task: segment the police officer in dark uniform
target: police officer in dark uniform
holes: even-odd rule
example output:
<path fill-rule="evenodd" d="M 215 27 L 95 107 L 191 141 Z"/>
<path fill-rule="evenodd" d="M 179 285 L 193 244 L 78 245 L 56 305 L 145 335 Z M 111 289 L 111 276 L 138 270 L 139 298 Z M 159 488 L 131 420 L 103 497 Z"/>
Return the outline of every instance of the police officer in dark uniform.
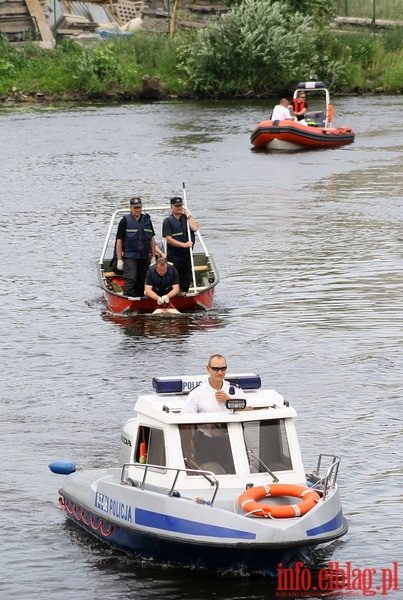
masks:
<path fill-rule="evenodd" d="M 116 241 L 117 269 L 123 272 L 123 276 L 125 281 L 123 291 L 124 295 L 135 297 L 140 297 L 144 296 L 144 289 L 146 274 L 150 264 L 151 256 L 154 256 L 156 252 L 155 235 L 154 229 L 149 215 L 142 213 L 142 202 L 140 197 L 133 197 L 130 201 L 130 214 L 125 215 L 121 220 L 118 226 Z"/>
<path fill-rule="evenodd" d="M 194 233 L 198 228 L 197 222 L 191 214 L 189 210 L 183 206 L 182 198 L 178 196 L 174 196 L 171 200 L 171 215 L 163 220 L 162 234 L 165 238 L 167 243 L 167 258 L 169 262 L 173 263 L 178 273 L 181 292 L 188 292 L 192 279 L 191 259 L 190 254 L 195 242 L 195 237 Z"/>
<path fill-rule="evenodd" d="M 145 295 L 157 301 L 157 304 L 163 308 L 170 304 L 171 297 L 172 298 L 180 293 L 178 273 L 174 266 L 168 263 L 166 258 L 158 258 L 155 264 L 150 266 L 147 273 L 145 284 Z"/>

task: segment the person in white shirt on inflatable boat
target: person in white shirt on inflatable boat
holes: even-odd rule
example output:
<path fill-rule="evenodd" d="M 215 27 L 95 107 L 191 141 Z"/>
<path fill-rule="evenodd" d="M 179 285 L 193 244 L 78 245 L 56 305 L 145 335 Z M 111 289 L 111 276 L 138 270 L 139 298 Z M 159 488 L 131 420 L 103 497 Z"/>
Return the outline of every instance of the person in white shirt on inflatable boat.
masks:
<path fill-rule="evenodd" d="M 287 120 L 296 121 L 297 119 L 296 117 L 291 115 L 292 106 L 286 98 L 282 98 L 279 103 L 279 104 L 274 107 L 271 118 L 272 121 L 277 121 Z"/>

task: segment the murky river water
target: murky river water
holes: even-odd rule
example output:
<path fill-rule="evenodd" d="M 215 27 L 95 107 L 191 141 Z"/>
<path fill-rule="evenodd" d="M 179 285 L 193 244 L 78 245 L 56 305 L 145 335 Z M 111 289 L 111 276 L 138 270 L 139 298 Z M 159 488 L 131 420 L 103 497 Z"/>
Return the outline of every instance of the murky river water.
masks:
<path fill-rule="evenodd" d="M 363 570 L 389 568 L 402 557 L 402 411 L 403 335 L 402 298 L 403 144 L 402 131 L 403 97 L 336 99 L 335 124 L 351 126 L 356 132 L 355 144 L 337 149 L 273 155 L 252 152 L 248 141 L 252 128 L 268 114 L 269 106 L 262 103 L 175 103 L 110 107 L 5 109 L 0 111 L 2 191 L 0 219 L 1 241 L 1 439 L 2 475 L 0 479 L 1 533 L 0 591 L 3 599 L 41 600 L 144 599 L 275 599 L 276 583 L 265 579 L 210 576 L 138 562 L 100 544 L 67 523 L 56 502 L 61 479 L 46 469 L 53 459 L 67 459 L 88 467 L 116 464 L 121 426 L 131 413 L 137 394 L 150 388 L 152 376 L 202 372 L 207 357 L 214 352 L 225 353 L 232 371 L 257 371 L 266 385 L 278 389 L 298 411 L 298 429 L 307 471 L 313 469 L 319 451 L 342 455 L 339 482 L 350 533 L 334 545 L 331 560 Z M 113 319 L 105 316 L 95 270 L 110 214 L 135 194 L 155 205 L 180 191 L 185 180 L 188 201 L 221 274 L 213 312 L 171 319 Z M 387 597 L 402 598 L 395 589 Z"/>

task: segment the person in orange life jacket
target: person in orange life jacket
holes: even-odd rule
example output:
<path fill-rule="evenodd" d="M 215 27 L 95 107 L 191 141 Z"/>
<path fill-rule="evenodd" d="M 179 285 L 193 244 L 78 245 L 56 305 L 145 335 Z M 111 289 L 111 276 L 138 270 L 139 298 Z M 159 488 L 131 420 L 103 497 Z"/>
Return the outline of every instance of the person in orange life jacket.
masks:
<path fill-rule="evenodd" d="M 181 292 L 187 292 L 190 286 L 192 279 L 191 259 L 190 254 L 195 242 L 195 237 L 194 233 L 198 228 L 197 222 L 191 214 L 189 210 L 183 206 L 182 198 L 178 196 L 174 196 L 170 202 L 172 211 L 170 216 L 164 219 L 162 229 L 162 235 L 166 238 L 167 246 L 167 258 L 169 262 L 173 263 L 178 273 Z M 188 223 L 191 238 L 189 241 L 188 230 Z"/>
<path fill-rule="evenodd" d="M 158 258 L 155 265 L 151 265 L 147 272 L 145 284 L 145 295 L 152 299 L 156 300 L 157 304 L 162 308 L 169 307 L 171 298 L 172 298 L 180 293 L 179 280 L 178 274 L 174 266 L 169 264 L 166 258 Z"/>
<path fill-rule="evenodd" d="M 138 297 L 144 296 L 144 287 L 146 275 L 150 262 L 151 257 L 158 253 L 162 253 L 155 243 L 155 233 L 149 214 L 142 214 L 142 202 L 140 197 L 133 197 L 130 201 L 130 213 L 124 216 L 119 223 L 116 238 L 117 269 L 123 272 L 123 276 L 125 281 L 123 289 L 124 295 Z"/>
<path fill-rule="evenodd" d="M 293 100 L 293 112 L 294 116 L 296 116 L 298 121 L 303 120 L 307 111 L 308 107 L 306 100 L 306 96 L 305 91 L 301 90 L 297 92 L 297 96 Z"/>

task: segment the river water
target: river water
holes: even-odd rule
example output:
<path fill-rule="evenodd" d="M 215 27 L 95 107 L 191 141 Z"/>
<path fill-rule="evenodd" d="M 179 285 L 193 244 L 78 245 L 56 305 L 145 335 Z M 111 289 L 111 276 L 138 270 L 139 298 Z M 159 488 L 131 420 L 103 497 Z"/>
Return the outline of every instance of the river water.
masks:
<path fill-rule="evenodd" d="M 139 393 L 150 390 L 152 376 L 202 373 L 208 356 L 215 351 L 226 355 L 231 371 L 255 371 L 261 375 L 264 386 L 277 388 L 294 406 L 306 470 L 314 468 L 319 451 L 342 456 L 339 481 L 349 532 L 320 560 L 332 560 L 359 570 L 377 569 L 373 581 L 402 557 L 402 376 L 403 370 L 402 271 L 403 171 L 403 96 L 335 99 L 335 124 L 352 126 L 356 133 L 356 143 L 336 149 L 280 154 L 254 153 L 249 143 L 250 130 L 269 113 L 269 103 L 177 102 L 115 106 L 57 107 L 2 107 L 0 111 L 2 191 L 0 220 L 2 265 L 1 274 L 1 456 L 0 502 L 2 524 L 0 578 L 1 597 L 25 600 L 97 599 L 275 599 L 277 582 L 265 578 L 209 575 L 134 560 L 96 541 L 67 522 L 57 503 L 61 478 L 48 472 L 47 464 L 59 458 L 89 467 L 117 464 L 120 431 Z M 212 312 L 156 320 L 149 316 L 118 319 L 105 315 L 95 269 L 111 213 L 137 193 L 149 204 L 159 204 L 181 190 L 185 181 L 188 204 L 199 222 L 205 242 L 214 255 L 221 276 Z M 339 598 L 366 597 L 363 584 L 360 591 L 340 593 Z M 395 588 L 387 597 L 402 598 Z M 313 591 L 304 597 L 325 596 Z"/>

